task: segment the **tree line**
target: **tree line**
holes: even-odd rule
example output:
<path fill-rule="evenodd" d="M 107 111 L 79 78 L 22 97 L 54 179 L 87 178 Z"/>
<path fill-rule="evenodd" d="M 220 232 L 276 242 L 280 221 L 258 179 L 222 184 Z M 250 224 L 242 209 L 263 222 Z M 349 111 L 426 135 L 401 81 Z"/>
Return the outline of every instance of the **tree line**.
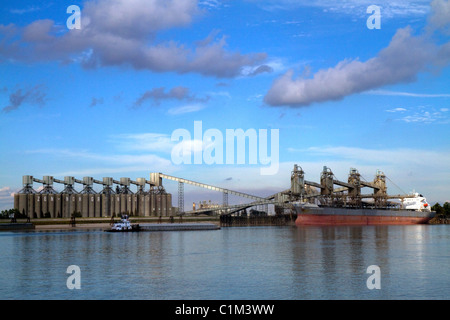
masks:
<path fill-rule="evenodd" d="M 10 209 L 8 210 L 2 210 L 0 213 L 0 219 L 4 219 L 19 218 L 27 218 L 27 216 L 23 213 L 22 215 L 18 209 Z"/>
<path fill-rule="evenodd" d="M 431 208 L 431 210 L 436 212 L 436 216 L 442 216 L 449 217 L 450 219 L 450 204 L 449 202 L 445 202 L 442 207 L 439 203 L 435 203 Z"/>

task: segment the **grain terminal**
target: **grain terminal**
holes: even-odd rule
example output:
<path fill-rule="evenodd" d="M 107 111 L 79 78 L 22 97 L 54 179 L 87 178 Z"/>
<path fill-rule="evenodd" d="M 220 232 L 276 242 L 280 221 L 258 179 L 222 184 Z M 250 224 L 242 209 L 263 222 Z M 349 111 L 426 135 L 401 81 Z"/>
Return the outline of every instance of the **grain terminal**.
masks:
<path fill-rule="evenodd" d="M 296 219 L 296 224 L 397 224 L 426 223 L 435 215 L 424 197 L 418 193 L 387 195 L 386 175 L 378 169 L 373 181 L 366 181 L 354 167 L 350 169 L 347 181 L 337 180 L 330 168 L 324 166 L 319 183 L 305 180 L 302 168 L 294 164 L 294 169 L 291 173 L 291 188 L 266 197 L 262 197 L 173 176 L 161 173 L 150 173 L 150 181 L 140 177 L 134 181 L 129 178 L 120 178 L 119 181 L 105 176 L 102 181 L 87 176 L 81 180 L 67 176 L 62 181 L 50 176 L 44 176 L 42 180 L 29 176 L 23 176 L 23 188 L 19 193 L 14 195 L 14 207 L 23 215 L 33 218 L 106 217 L 112 217 L 124 215 L 142 217 L 170 217 L 187 214 L 218 214 L 222 217 L 246 215 L 246 210 L 253 207 L 264 207 L 263 211 L 256 210 L 257 215 L 267 216 L 269 204 L 274 205 L 276 216 L 287 215 Z M 184 212 L 184 183 L 209 190 L 223 193 L 223 205 L 201 207 L 189 212 Z M 172 206 L 172 195 L 165 190 L 162 183 L 162 178 L 178 182 L 178 207 Z M 251 202 L 232 205 L 227 204 L 229 194 L 253 200 Z M 58 193 L 53 187 L 54 183 L 64 184 L 64 190 Z M 103 189 L 97 193 L 93 188 L 94 184 L 102 185 Z M 32 188 L 35 181 L 43 186 L 36 191 Z M 84 187 L 81 191 L 76 191 L 75 186 L 76 182 Z M 129 187 L 134 184 L 137 189 L 134 193 Z M 370 193 L 363 193 L 362 188 L 369 189 Z M 249 212 L 254 215 L 255 209 Z"/>
<path fill-rule="evenodd" d="M 26 174 L 23 178 L 23 189 L 14 195 L 14 207 L 27 216 L 33 218 L 69 218 L 77 214 L 82 217 L 104 217 L 119 216 L 123 214 L 146 217 L 154 216 L 159 217 L 171 216 L 176 213 L 177 209 L 172 207 L 172 195 L 166 192 L 159 178 L 151 182 L 143 178 L 139 178 L 134 181 L 129 178 L 122 178 L 118 181 L 106 176 L 102 181 L 96 180 L 91 177 L 85 177 L 81 180 L 68 176 L 61 180 L 56 179 L 52 176 L 44 176 L 42 180 Z M 54 188 L 54 183 L 64 184 L 64 189 L 58 193 Z M 39 192 L 33 189 L 33 182 L 42 183 L 42 188 Z M 98 193 L 93 188 L 93 183 L 102 185 L 103 189 Z M 75 183 L 83 185 L 82 191 L 77 191 L 75 187 Z M 129 185 L 137 185 L 137 191 L 133 192 Z M 151 185 L 149 189 L 145 189 L 147 185 Z"/>

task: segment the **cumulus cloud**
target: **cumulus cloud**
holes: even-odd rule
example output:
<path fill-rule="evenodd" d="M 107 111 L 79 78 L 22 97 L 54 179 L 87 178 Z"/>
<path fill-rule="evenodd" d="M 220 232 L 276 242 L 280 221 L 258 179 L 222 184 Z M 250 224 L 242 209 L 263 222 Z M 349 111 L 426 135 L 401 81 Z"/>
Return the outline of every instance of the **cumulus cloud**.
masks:
<path fill-rule="evenodd" d="M 100 33 L 116 34 L 122 38 L 144 38 L 160 30 L 189 25 L 193 18 L 199 12 L 196 0 L 100 0 L 93 2 L 86 2 L 83 9 L 83 21 L 85 16 L 87 16 L 87 22 L 83 25 L 86 29 Z"/>
<path fill-rule="evenodd" d="M 413 36 L 411 28 L 407 27 L 397 31 L 388 47 L 379 52 L 378 56 L 363 62 L 356 60 L 345 60 L 338 63 L 335 67 L 319 71 L 311 78 L 293 78 L 293 70 L 289 71 L 275 81 L 265 97 L 266 103 L 275 106 L 279 105 L 306 106 L 312 103 L 341 99 L 349 95 L 377 88 L 391 84 L 414 81 L 418 73 L 425 70 L 426 65 L 436 56 L 436 47 L 424 37 Z"/>
<path fill-rule="evenodd" d="M 197 0 L 99 0 L 84 3 L 81 18 L 81 28 L 64 32 L 64 28 L 56 25 L 53 20 L 37 20 L 22 28 L 12 25 L 0 25 L 0 59 L 12 59 L 31 62 L 40 61 L 59 61 L 63 63 L 79 62 L 85 68 L 96 68 L 104 66 L 126 66 L 139 70 L 149 70 L 157 72 L 197 73 L 209 76 L 226 78 L 240 75 L 243 67 L 260 65 L 267 58 L 265 53 L 247 54 L 229 51 L 224 37 L 216 39 L 216 34 L 192 46 L 174 41 L 164 41 L 157 39 L 158 33 L 164 30 L 188 26 L 200 12 Z"/>
<path fill-rule="evenodd" d="M 429 18 L 429 27 L 432 29 L 439 29 L 445 33 L 450 35 L 450 1 L 439 0 L 435 0 L 431 2 L 432 13 Z"/>
<path fill-rule="evenodd" d="M 301 107 L 320 102 L 339 100 L 350 95 L 380 88 L 384 86 L 415 81 L 417 76 L 421 72 L 428 71 L 428 66 L 443 67 L 450 63 L 450 42 L 440 46 L 432 41 L 431 32 L 415 36 L 409 26 L 396 31 L 389 45 L 378 53 L 376 57 L 363 62 L 357 59 L 343 60 L 333 67 L 317 71 L 311 78 L 295 77 L 292 69 L 274 81 L 264 99 L 267 104 L 274 106 L 282 106 Z M 437 13 L 437 9 L 449 6 L 449 2 L 434 0 L 432 4 L 432 11 L 429 21 L 440 30 L 449 25 L 450 20 L 448 16 L 442 17 L 441 13 Z"/>
<path fill-rule="evenodd" d="M 13 92 L 9 96 L 9 105 L 2 108 L 3 112 L 7 113 L 17 109 L 23 105 L 28 104 L 41 106 L 45 104 L 46 98 L 46 94 L 42 85 L 37 85 L 30 88 L 24 89 L 20 88 Z"/>

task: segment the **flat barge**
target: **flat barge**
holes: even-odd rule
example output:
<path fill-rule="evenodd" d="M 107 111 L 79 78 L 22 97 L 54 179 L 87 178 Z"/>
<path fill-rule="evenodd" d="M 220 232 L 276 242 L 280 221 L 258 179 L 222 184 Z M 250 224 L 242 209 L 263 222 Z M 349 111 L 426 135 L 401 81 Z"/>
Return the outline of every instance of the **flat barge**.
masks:
<path fill-rule="evenodd" d="M 154 231 L 185 231 L 208 230 L 216 230 L 221 228 L 217 225 L 212 223 L 159 223 L 133 224 L 130 223 L 128 215 L 123 215 L 120 222 L 114 223 L 111 228 L 104 231 L 109 232 L 131 232 Z"/>
<path fill-rule="evenodd" d="M 211 230 L 216 230 L 220 229 L 220 226 L 212 223 L 158 223 L 140 224 L 139 227 L 140 231 L 190 231 Z"/>

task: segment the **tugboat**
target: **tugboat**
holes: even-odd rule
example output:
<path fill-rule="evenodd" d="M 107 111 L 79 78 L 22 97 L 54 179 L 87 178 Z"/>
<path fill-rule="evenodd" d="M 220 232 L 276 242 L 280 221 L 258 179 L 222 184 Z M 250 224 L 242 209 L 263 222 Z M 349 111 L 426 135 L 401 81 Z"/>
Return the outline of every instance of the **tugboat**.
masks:
<path fill-rule="evenodd" d="M 112 225 L 111 229 L 104 231 L 111 232 L 133 232 L 140 231 L 140 229 L 139 224 L 131 224 L 127 215 L 123 215 L 121 218 L 120 222 L 117 222 Z"/>

